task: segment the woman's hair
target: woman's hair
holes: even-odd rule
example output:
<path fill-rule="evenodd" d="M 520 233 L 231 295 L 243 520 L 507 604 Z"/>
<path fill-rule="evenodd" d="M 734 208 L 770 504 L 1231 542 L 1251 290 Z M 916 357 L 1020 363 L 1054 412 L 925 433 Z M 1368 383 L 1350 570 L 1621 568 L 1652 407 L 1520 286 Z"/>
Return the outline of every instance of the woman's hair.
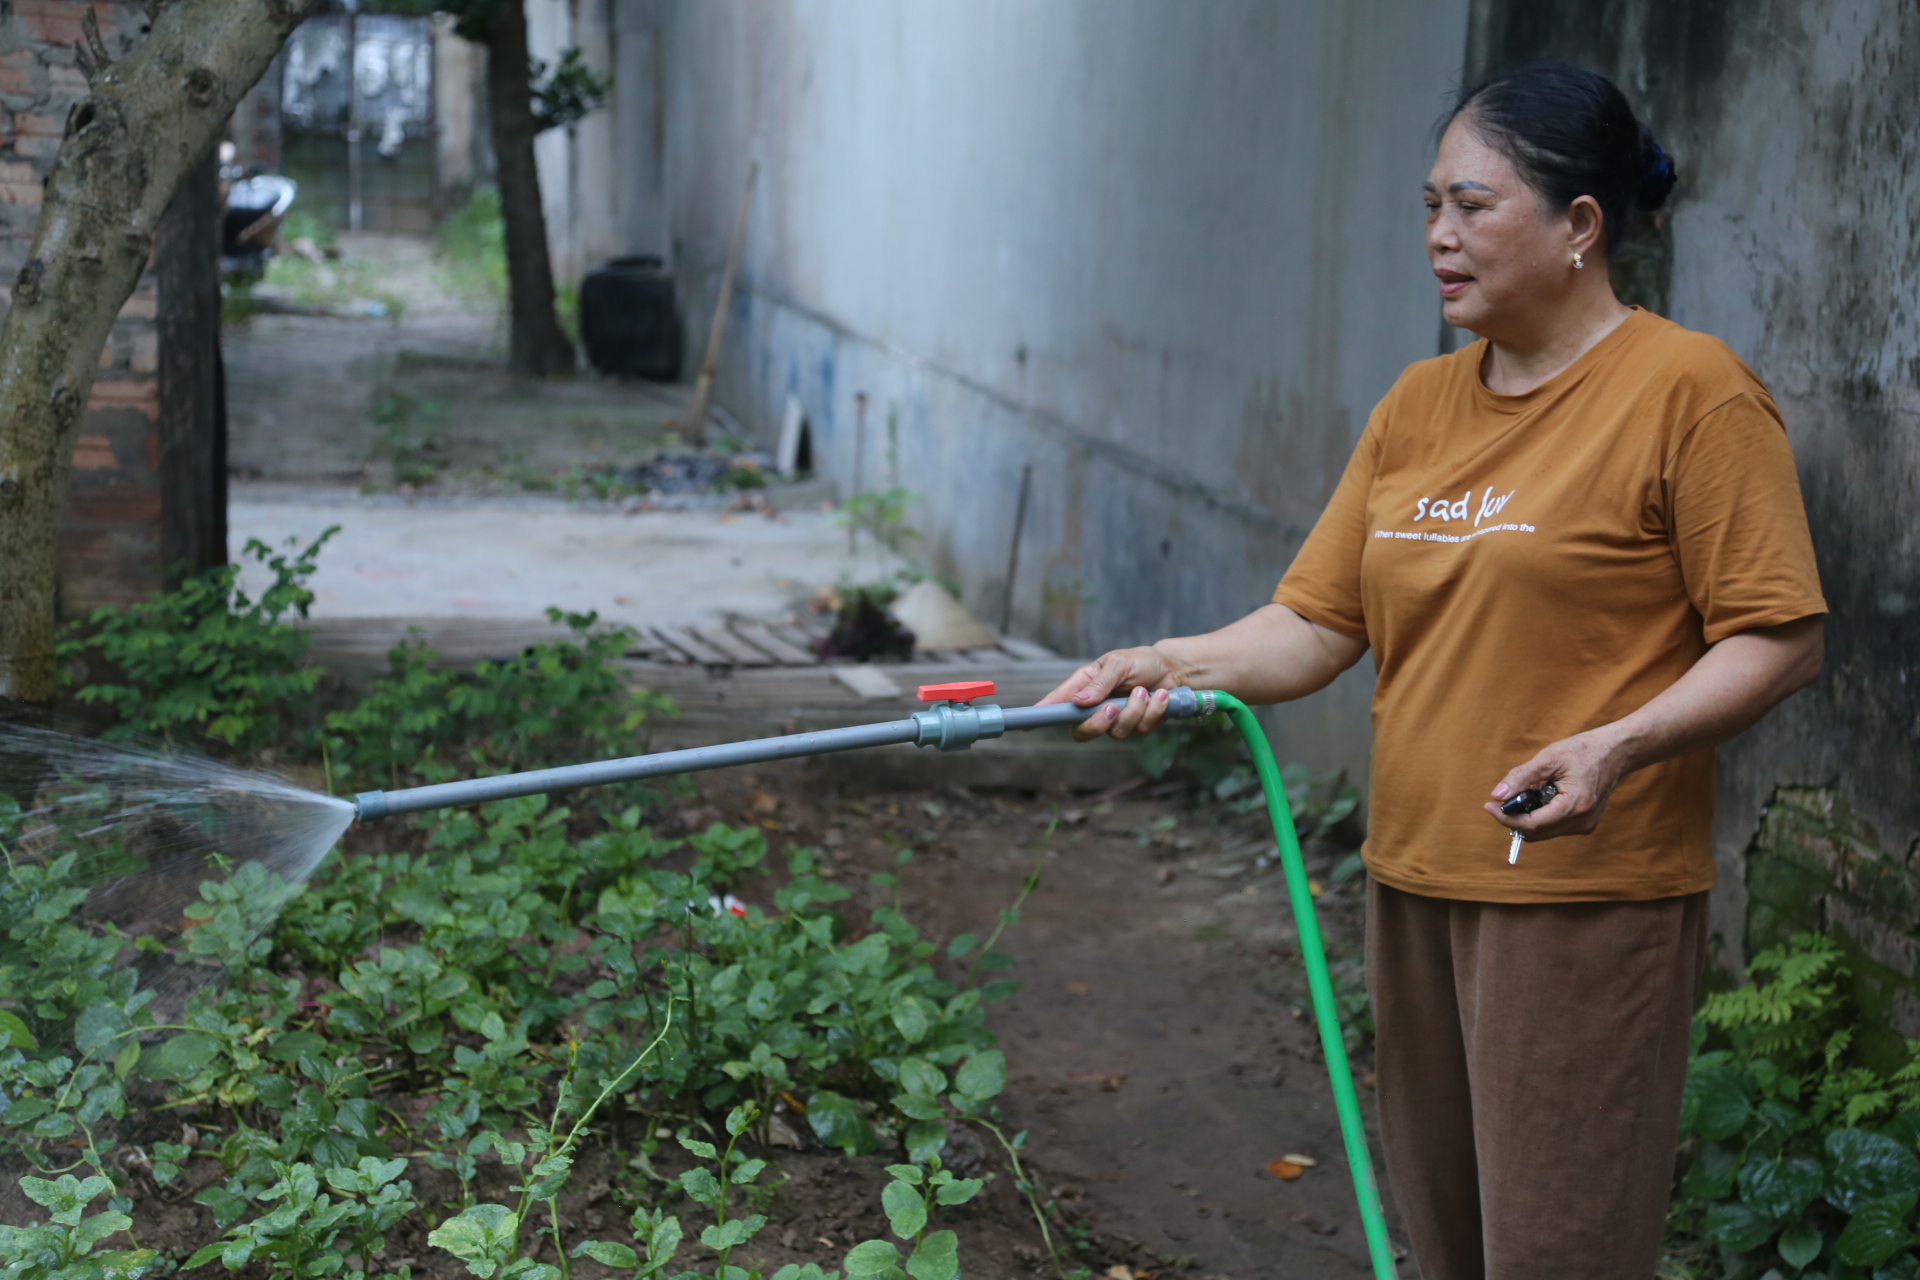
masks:
<path fill-rule="evenodd" d="M 1592 196 L 1603 212 L 1605 242 L 1609 253 L 1617 247 L 1633 210 L 1659 209 L 1676 181 L 1674 166 L 1614 84 L 1599 74 L 1556 60 L 1542 60 L 1503 69 L 1461 93 L 1440 123 L 1441 131 L 1460 118 L 1506 154 L 1551 208 L 1564 211 L 1580 195 Z"/>

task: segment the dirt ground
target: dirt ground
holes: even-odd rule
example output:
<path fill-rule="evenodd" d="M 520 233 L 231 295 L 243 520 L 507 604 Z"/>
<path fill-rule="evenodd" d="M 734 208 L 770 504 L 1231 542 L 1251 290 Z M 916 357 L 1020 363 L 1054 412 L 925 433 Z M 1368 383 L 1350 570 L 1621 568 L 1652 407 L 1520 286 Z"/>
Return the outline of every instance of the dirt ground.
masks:
<path fill-rule="evenodd" d="M 440 495 L 551 492 L 578 471 L 636 463 L 660 444 L 685 402 L 685 389 L 591 374 L 518 385 L 506 375 L 499 299 L 461 290 L 435 258 L 431 241 L 421 237 L 363 235 L 340 238 L 337 298 L 284 303 L 223 328 L 229 421 L 229 465 L 237 487 L 259 482 Z M 384 315 L 351 314 L 352 285 L 370 279 L 405 304 Z"/>
<path fill-rule="evenodd" d="M 942 945 L 961 932 L 986 932 L 1037 864 L 1041 882 L 1000 944 L 1017 958 L 1021 993 L 994 1008 L 989 1021 L 1009 1059 L 1009 1089 L 1002 1099 L 1011 1125 L 1030 1130 L 1030 1158 L 1086 1243 L 1084 1257 L 1097 1271 L 1114 1264 L 1249 1280 L 1363 1277 L 1369 1270 L 1279 868 L 1262 858 L 1272 847 L 1263 816 L 1191 809 L 1180 797 L 1146 797 L 1142 788 L 1109 801 L 1064 793 L 840 792 L 805 763 L 703 779 L 704 805 L 682 816 L 688 822 L 766 818 L 769 798 L 781 841 L 822 845 L 834 857 L 844 884 L 878 904 L 881 892 L 864 883 L 905 844 L 917 851 L 903 875 L 903 909 L 924 935 Z M 1361 909 L 1357 878 L 1316 900 L 1337 971 L 1356 971 Z M 1320 1161 L 1296 1182 L 1267 1174 L 1267 1163 L 1292 1152 Z M 1309 870 L 1323 883 L 1342 850 L 1324 845 L 1309 848 Z M 1029 1222 L 1002 1221 L 1021 1260 L 1036 1245 Z M 988 1247 L 988 1259 L 967 1259 L 972 1276 L 1015 1275 Z M 1364 1053 L 1354 1068 L 1371 1123 L 1370 1062 Z"/>

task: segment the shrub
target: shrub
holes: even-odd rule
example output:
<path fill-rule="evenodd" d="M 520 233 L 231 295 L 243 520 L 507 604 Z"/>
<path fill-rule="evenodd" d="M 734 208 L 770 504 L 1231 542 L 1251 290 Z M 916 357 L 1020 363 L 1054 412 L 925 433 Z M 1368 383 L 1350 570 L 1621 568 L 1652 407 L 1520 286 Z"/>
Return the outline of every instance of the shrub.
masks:
<path fill-rule="evenodd" d="M 302 665 L 310 641 L 304 632 L 284 620 L 290 612 L 304 618 L 314 595 L 305 585 L 320 549 L 338 529 L 335 525 L 294 555 L 297 538 L 281 554 L 254 538 L 243 552 L 272 571 L 274 581 L 255 601 L 240 585 L 242 566 L 230 564 L 189 578 L 177 589 L 132 606 L 98 608 L 86 622 L 69 628 L 57 651 L 64 661 L 95 653 L 126 683 L 95 682 L 78 689 L 80 701 L 112 707 L 117 720 L 106 732 L 107 738 L 152 737 L 172 742 L 206 736 L 248 755 L 311 718 L 320 670 Z"/>
<path fill-rule="evenodd" d="M 1847 994 L 1848 965 L 1838 944 L 1820 935 L 1800 934 L 1789 945 L 1764 951 L 1749 965 L 1754 984 L 1706 998 L 1697 1017 L 1682 1118 L 1682 1137 L 1692 1154 L 1679 1181 L 1670 1221 L 1678 1236 L 1711 1244 L 1732 1260 L 1715 1275 L 1758 1278 L 1763 1272 L 1835 1280 L 1920 1280 L 1913 1214 L 1920 1187 L 1920 1042 L 1910 1042 L 1908 1063 L 1884 1075 L 1850 1054 L 1860 1016 Z"/>
<path fill-rule="evenodd" d="M 397 646 L 390 654 L 392 669 L 352 708 L 328 715 L 324 737 L 336 779 L 344 785 L 395 787 L 414 780 L 439 780 L 455 769 L 472 772 L 514 771 L 645 752 L 646 743 L 638 733 L 651 717 L 676 713 L 665 696 L 629 686 L 615 663 L 631 646 L 634 633 L 625 628 L 594 629 L 598 616 L 548 609 L 548 618 L 571 628 L 575 638 L 541 643 L 506 661 L 480 663 L 465 673 L 438 668 L 437 654 L 419 643 Z"/>

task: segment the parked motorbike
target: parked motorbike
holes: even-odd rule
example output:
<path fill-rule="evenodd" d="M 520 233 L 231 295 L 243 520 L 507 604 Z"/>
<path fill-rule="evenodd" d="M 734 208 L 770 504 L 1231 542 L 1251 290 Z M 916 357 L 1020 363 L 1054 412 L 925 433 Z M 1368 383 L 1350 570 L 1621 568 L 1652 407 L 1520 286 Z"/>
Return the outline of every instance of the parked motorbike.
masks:
<path fill-rule="evenodd" d="M 227 191 L 222 227 L 222 276 L 227 279 L 258 279 L 264 272 L 266 264 L 273 255 L 276 236 L 296 196 L 298 184 L 283 175 L 260 173 L 232 182 Z"/>

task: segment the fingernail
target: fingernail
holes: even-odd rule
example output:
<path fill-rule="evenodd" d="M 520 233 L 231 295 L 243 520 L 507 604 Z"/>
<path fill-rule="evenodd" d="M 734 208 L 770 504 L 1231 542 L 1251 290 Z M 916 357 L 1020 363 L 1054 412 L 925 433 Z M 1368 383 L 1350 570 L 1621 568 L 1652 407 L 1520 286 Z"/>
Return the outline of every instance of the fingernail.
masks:
<path fill-rule="evenodd" d="M 1144 700 L 1149 696 L 1147 691 L 1142 687 L 1137 687 L 1129 694 L 1130 700 L 1138 701 Z"/>
<path fill-rule="evenodd" d="M 1495 787 L 1492 794 L 1496 800 L 1504 800 L 1508 795 L 1510 790 L 1507 784 L 1503 782 Z"/>
<path fill-rule="evenodd" d="M 1169 691 L 1165 690 L 1160 690 L 1153 695 L 1153 700 L 1157 702 L 1164 703 L 1169 699 Z"/>
<path fill-rule="evenodd" d="M 1106 711 L 1106 720 L 1111 721 L 1117 717 L 1119 709 L 1116 707 L 1109 706 Z"/>

